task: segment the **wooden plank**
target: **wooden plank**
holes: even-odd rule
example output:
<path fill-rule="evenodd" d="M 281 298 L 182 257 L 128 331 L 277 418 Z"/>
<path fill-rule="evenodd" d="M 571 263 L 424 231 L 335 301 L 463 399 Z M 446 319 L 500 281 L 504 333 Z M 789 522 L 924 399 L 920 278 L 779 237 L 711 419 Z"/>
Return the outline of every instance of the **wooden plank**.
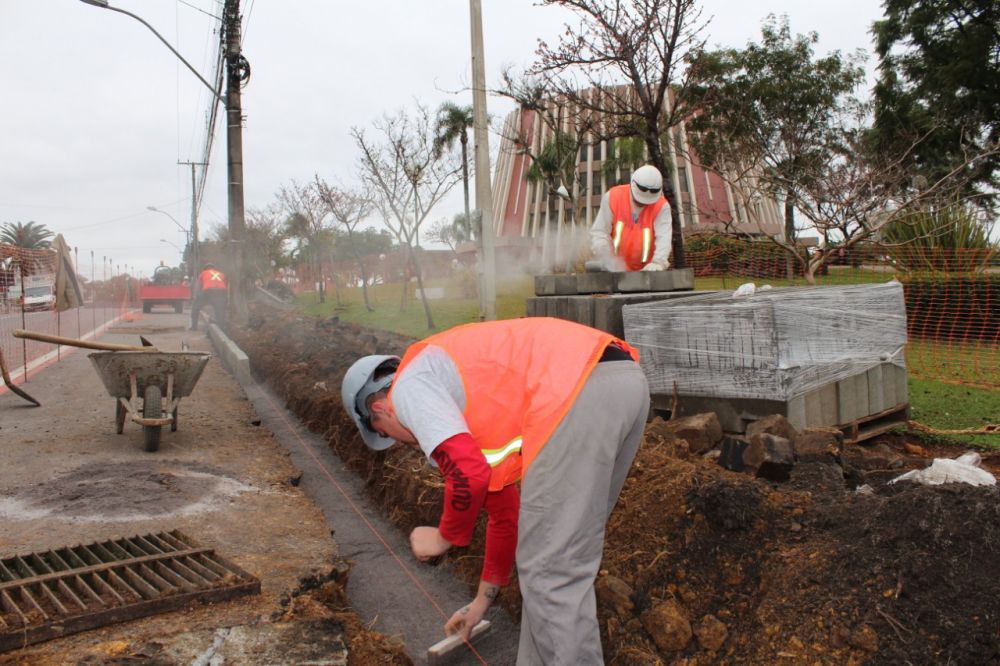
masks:
<path fill-rule="evenodd" d="M 465 644 L 461 634 L 457 633 L 445 638 L 429 648 L 427 652 L 427 658 L 429 666 L 437 666 L 443 663 L 443 660 L 453 651 L 457 648 Z M 486 620 L 482 620 L 471 630 L 469 641 L 470 643 L 479 636 L 489 631 L 491 627 L 491 623 Z"/>

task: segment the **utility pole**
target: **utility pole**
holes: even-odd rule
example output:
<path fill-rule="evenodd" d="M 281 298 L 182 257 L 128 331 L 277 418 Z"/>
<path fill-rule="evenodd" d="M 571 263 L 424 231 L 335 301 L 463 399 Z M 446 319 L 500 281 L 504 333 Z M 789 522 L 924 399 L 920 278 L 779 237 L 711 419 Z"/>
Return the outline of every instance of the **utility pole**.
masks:
<path fill-rule="evenodd" d="M 198 244 L 197 197 L 196 166 L 208 167 L 206 163 L 183 161 L 179 161 L 178 165 L 190 165 L 191 169 L 192 198 L 191 211 L 190 234 L 190 246 L 188 258 L 188 272 L 192 285 L 200 267 L 198 256 Z"/>
<path fill-rule="evenodd" d="M 482 27 L 481 0 L 470 0 L 473 86 L 473 111 L 475 172 L 477 205 L 481 215 L 481 226 L 483 273 L 483 317 L 487 320 L 496 320 L 495 250 L 489 149 L 487 128 L 488 118 L 486 108 L 484 50 Z"/>
<path fill-rule="evenodd" d="M 229 186 L 229 200 L 230 272 L 230 309 L 236 322 L 245 322 L 247 315 L 247 308 L 243 280 L 243 243 L 245 235 L 245 221 L 243 175 L 242 133 L 241 85 L 249 76 L 249 66 L 241 54 L 239 0 L 225 0 L 224 11 L 224 33 L 227 75 L 226 105 L 227 119 L 227 140 L 228 152 L 227 167 Z"/>

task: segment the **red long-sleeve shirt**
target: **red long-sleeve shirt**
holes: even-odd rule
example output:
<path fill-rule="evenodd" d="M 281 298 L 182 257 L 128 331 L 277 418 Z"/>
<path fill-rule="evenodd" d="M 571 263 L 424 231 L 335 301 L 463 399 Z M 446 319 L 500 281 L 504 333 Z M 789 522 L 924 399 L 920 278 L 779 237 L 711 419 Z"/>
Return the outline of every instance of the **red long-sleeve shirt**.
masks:
<path fill-rule="evenodd" d="M 444 508 L 438 528 L 442 537 L 456 546 L 466 546 L 470 542 L 480 508 L 484 508 L 488 514 L 484 563 L 481 577 L 483 581 L 502 586 L 508 583 L 515 556 L 517 540 L 517 523 L 519 507 L 519 491 L 513 484 L 493 493 L 488 491 L 491 468 L 473 438 L 467 433 L 460 433 L 441 443 L 431 454 L 440 469 L 445 482 Z"/>

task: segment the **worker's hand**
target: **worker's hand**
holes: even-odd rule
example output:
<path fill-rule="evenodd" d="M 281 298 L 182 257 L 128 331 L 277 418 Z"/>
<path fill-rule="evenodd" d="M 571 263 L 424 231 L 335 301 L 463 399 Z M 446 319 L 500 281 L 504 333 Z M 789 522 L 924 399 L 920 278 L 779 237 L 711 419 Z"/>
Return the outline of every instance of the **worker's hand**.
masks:
<path fill-rule="evenodd" d="M 662 264 L 655 262 L 650 262 L 640 270 L 645 271 L 661 271 L 666 270 L 666 266 Z"/>
<path fill-rule="evenodd" d="M 455 612 L 445 625 L 445 634 L 451 635 L 457 632 L 462 634 L 462 639 L 468 641 L 472 630 L 482 619 L 490 604 L 483 598 L 478 596 L 471 603 Z"/>
<path fill-rule="evenodd" d="M 414 528 L 410 535 L 410 540 L 411 548 L 415 557 L 420 561 L 425 562 L 432 558 L 443 554 L 453 545 L 442 537 L 437 527 L 423 526 Z"/>

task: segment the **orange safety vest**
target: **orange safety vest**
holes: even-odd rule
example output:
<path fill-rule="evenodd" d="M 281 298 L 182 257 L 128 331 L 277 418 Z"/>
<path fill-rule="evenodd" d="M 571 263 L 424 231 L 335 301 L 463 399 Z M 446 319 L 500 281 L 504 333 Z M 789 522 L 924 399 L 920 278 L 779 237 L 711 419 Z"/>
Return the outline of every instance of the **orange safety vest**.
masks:
<path fill-rule="evenodd" d="M 638 351 L 610 334 L 576 323 L 558 319 L 540 317 L 467 324 L 432 336 L 409 346 L 396 373 L 398 377 L 417 354 L 430 344 L 441 348 L 451 357 L 461 375 L 466 395 L 465 419 L 471 434 L 491 467 L 489 490 L 495 491 L 519 480 L 569 410 L 587 378 L 609 344 L 617 343 L 638 362 Z"/>
<path fill-rule="evenodd" d="M 205 269 L 199 274 L 198 278 L 201 290 L 218 289 L 227 289 L 227 283 L 224 273 L 216 269 Z"/>
<path fill-rule="evenodd" d="M 615 254 L 622 257 L 628 270 L 633 271 L 639 270 L 651 261 L 655 248 L 655 236 L 654 221 L 666 202 L 662 195 L 655 203 L 644 206 L 639 214 L 637 222 L 632 222 L 632 199 L 629 183 L 609 188 L 609 205 L 612 217 L 611 239 Z"/>

